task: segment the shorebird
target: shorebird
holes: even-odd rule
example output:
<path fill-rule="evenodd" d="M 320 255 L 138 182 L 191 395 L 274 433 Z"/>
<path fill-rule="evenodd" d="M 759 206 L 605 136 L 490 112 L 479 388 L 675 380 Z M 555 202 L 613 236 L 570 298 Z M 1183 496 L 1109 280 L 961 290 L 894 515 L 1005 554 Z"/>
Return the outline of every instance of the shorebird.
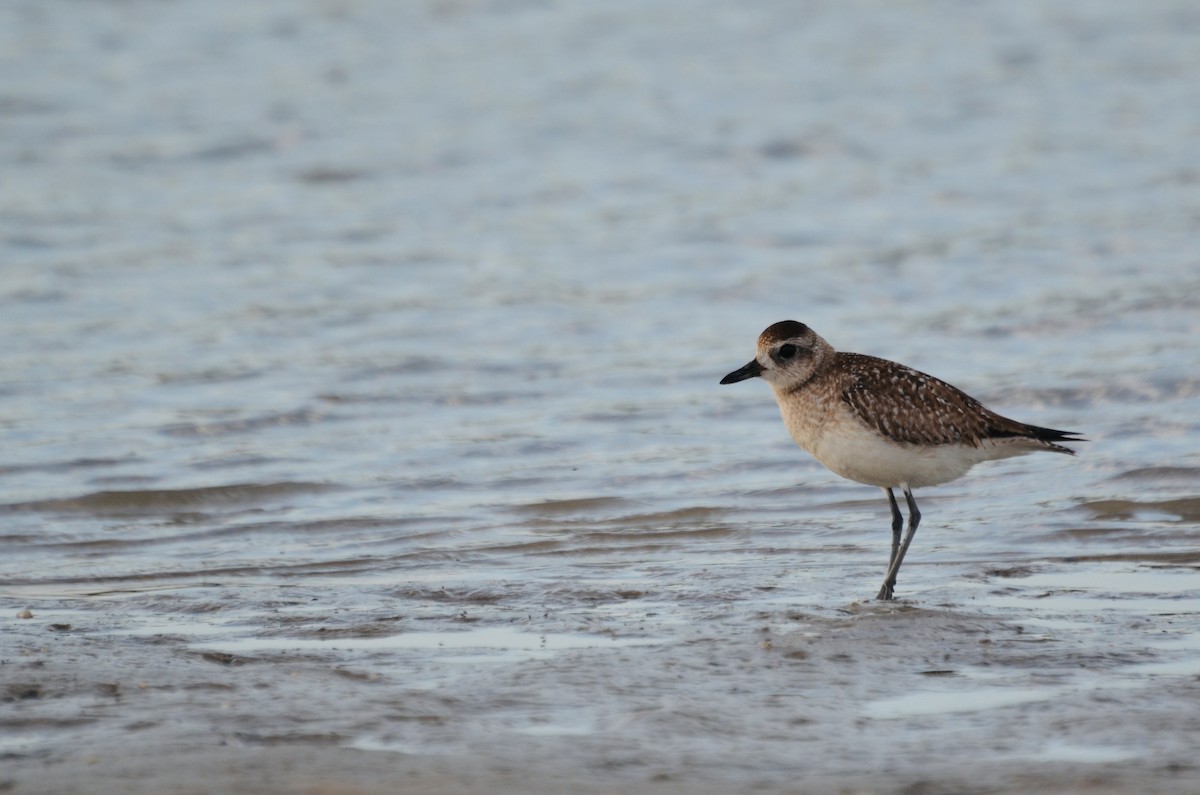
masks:
<path fill-rule="evenodd" d="M 806 325 L 789 319 L 769 326 L 758 338 L 756 358 L 720 380 L 725 385 L 760 376 L 770 384 L 788 431 L 797 444 L 834 473 L 851 480 L 884 489 L 892 513 L 892 545 L 886 577 L 876 599 L 893 600 L 897 575 L 922 517 L 911 489 L 945 483 L 959 478 L 978 463 L 1041 451 L 1075 455 L 1074 451 L 1057 443 L 1086 441 L 1076 433 L 1026 424 L 998 415 L 962 391 L 944 381 L 895 362 L 861 354 L 839 352 Z M 908 507 L 907 530 L 901 542 L 904 520 L 894 494 L 901 488 Z"/>

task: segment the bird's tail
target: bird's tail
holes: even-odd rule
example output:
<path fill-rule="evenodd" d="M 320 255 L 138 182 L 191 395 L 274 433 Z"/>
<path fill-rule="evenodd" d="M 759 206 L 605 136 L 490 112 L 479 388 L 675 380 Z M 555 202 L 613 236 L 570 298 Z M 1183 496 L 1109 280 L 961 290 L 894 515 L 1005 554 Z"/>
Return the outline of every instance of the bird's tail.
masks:
<path fill-rule="evenodd" d="M 999 427 L 989 429 L 988 437 L 994 439 L 1024 439 L 1034 442 L 1040 442 L 1039 449 L 1073 455 L 1077 452 L 1059 443 L 1072 443 L 1089 441 L 1076 432 L 1060 430 L 1014 422 L 1011 426 Z"/>

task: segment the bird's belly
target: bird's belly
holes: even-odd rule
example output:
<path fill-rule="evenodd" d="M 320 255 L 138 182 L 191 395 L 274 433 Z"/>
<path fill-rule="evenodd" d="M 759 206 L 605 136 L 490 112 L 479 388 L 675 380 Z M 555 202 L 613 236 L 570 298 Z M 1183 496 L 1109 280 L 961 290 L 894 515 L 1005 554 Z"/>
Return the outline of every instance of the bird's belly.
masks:
<path fill-rule="evenodd" d="M 823 465 L 840 476 L 865 484 L 888 488 L 906 485 L 912 488 L 942 484 L 959 478 L 980 462 L 1024 454 L 1041 448 L 1030 445 L 1028 440 L 989 440 L 978 446 L 960 443 L 926 445 L 889 440 L 839 409 L 839 405 L 819 402 L 788 403 L 777 393 L 783 420 L 792 438 Z"/>
<path fill-rule="evenodd" d="M 855 428 L 821 436 L 810 441 L 809 452 L 820 462 L 838 475 L 861 483 L 887 488 L 905 486 L 915 488 L 949 482 L 964 475 L 972 466 L 989 457 L 977 448 L 958 444 L 930 446 L 892 442 L 869 430 Z"/>

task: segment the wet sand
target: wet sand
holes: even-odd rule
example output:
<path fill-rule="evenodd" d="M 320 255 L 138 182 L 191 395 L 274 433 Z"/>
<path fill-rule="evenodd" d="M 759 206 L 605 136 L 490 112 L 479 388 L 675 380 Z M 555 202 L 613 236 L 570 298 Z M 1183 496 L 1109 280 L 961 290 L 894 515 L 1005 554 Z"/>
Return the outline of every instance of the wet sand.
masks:
<path fill-rule="evenodd" d="M 831 608 L 793 606 L 760 564 L 724 583 L 724 600 L 702 600 L 666 582 L 647 589 L 558 587 L 575 606 L 559 609 L 550 593 L 501 580 L 427 589 L 376 589 L 364 600 L 340 585 L 275 587 L 249 582 L 203 583 L 166 595 L 122 590 L 60 601 L 60 608 L 6 623 L 4 786 L 16 792 L 163 793 L 215 792 L 801 792 L 805 793 L 1194 792 L 1200 779 L 1192 742 L 1200 733 L 1199 554 L 1181 553 L 1170 561 L 1154 555 L 1088 562 L 1109 588 L 1075 584 L 1080 561 L 1022 561 L 958 576 L 950 564 L 937 574 L 914 561 L 920 594 L 895 604 L 859 602 Z M 124 608 L 154 600 L 191 606 L 162 626 L 129 626 Z"/>

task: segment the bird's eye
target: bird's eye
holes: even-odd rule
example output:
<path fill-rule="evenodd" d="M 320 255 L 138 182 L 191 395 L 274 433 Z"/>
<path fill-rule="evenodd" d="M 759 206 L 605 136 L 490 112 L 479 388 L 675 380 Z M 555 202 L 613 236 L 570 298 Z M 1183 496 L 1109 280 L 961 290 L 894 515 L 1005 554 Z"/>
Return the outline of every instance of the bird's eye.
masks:
<path fill-rule="evenodd" d="M 797 352 L 797 347 L 794 345 L 789 343 L 783 345 L 779 348 L 778 355 L 780 359 L 790 359 L 794 357 Z"/>

